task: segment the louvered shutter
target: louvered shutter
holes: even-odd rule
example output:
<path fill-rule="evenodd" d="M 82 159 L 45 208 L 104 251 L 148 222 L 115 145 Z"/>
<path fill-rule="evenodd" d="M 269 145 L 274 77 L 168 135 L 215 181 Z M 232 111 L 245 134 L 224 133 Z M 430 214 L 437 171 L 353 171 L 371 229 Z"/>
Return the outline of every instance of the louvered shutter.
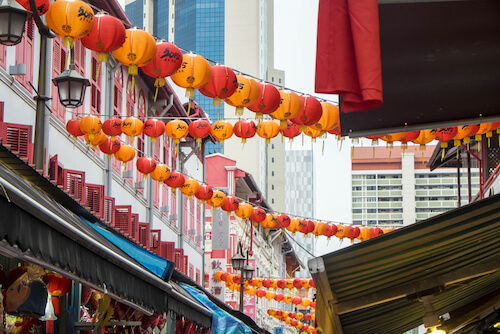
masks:
<path fill-rule="evenodd" d="M 131 229 L 132 231 L 131 224 L 132 217 L 131 210 L 131 206 L 120 206 L 116 205 L 115 208 L 115 228 L 121 229 L 120 230 L 124 233 L 130 235 Z"/>
<path fill-rule="evenodd" d="M 63 172 L 63 189 L 69 193 L 73 198 L 81 203 L 85 203 L 85 172 L 81 171 L 72 170 L 64 169 Z"/>
<path fill-rule="evenodd" d="M 104 199 L 104 221 L 108 224 L 112 226 L 115 226 L 115 198 L 113 197 L 109 197 L 105 196 Z"/>
<path fill-rule="evenodd" d="M 90 209 L 91 211 L 95 212 L 95 214 L 101 218 L 104 218 L 104 185 L 89 184 L 85 184 L 86 190 L 86 204 Z"/>

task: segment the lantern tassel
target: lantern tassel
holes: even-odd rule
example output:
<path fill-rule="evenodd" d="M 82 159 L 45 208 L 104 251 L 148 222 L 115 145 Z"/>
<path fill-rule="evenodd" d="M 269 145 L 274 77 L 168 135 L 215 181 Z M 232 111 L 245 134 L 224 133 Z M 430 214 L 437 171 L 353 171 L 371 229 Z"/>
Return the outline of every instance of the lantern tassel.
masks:
<path fill-rule="evenodd" d="M 190 99 L 188 104 L 188 108 L 187 115 L 188 117 L 190 115 L 191 103 L 192 100 Z"/>
<path fill-rule="evenodd" d="M 371 148 L 373 149 L 372 158 L 373 159 L 375 159 L 375 147 Z"/>
<path fill-rule="evenodd" d="M 351 159 L 354 158 L 354 146 L 352 146 L 351 149 Z"/>
<path fill-rule="evenodd" d="M 99 77 L 100 70 L 101 64 L 101 62 L 98 62 L 96 72 L 96 76 L 95 80 L 97 81 Z"/>
<path fill-rule="evenodd" d="M 154 98 L 154 102 L 156 102 L 158 93 L 158 87 L 156 87 L 155 95 Z"/>
<path fill-rule="evenodd" d="M 322 147 L 322 155 L 324 155 L 325 140 L 323 138 Z"/>

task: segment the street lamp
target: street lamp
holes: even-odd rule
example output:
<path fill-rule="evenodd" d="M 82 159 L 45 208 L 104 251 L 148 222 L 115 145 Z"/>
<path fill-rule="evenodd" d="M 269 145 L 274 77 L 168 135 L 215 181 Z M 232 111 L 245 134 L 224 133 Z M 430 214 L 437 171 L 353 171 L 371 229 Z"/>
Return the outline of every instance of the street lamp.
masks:
<path fill-rule="evenodd" d="M 31 18 L 32 12 L 26 10 L 13 0 L 3 0 L 0 4 L 0 44 L 8 46 L 16 45 L 21 42 L 25 28 L 25 21 Z"/>
<path fill-rule="evenodd" d="M 54 84 L 58 87 L 59 100 L 64 107 L 71 108 L 75 108 L 81 106 L 83 102 L 85 95 L 86 87 L 91 85 L 90 84 L 89 80 L 80 75 L 75 69 L 74 58 L 74 50 L 71 50 L 71 55 L 69 68 L 52 80 Z"/>
<path fill-rule="evenodd" d="M 244 281 L 247 280 L 247 281 L 252 279 L 254 270 L 248 263 L 248 252 L 245 257 L 244 253 L 243 255 L 243 250 L 240 243 L 238 246 L 237 252 L 235 254 L 231 259 L 232 265 L 234 270 L 238 270 L 241 271 L 240 280 L 240 296 L 239 311 L 243 313 L 243 303 L 244 285 Z M 246 265 L 244 264 L 246 260 Z"/>

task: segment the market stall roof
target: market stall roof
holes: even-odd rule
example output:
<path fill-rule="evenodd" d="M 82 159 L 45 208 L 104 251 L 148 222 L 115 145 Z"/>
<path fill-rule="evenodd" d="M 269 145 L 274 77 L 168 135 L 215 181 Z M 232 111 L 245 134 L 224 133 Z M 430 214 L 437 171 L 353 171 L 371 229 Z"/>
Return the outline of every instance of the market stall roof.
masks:
<path fill-rule="evenodd" d="M 0 192 L 0 207 L 3 217 L 0 227 L 0 252 L 27 261 L 35 263 L 60 273 L 74 280 L 101 291 L 107 291 L 112 297 L 129 306 L 150 314 L 155 311 L 165 312 L 174 308 L 178 313 L 196 321 L 202 326 L 210 327 L 211 313 L 201 305 L 185 298 L 180 294 L 167 282 L 153 274 L 89 225 L 85 220 L 93 222 L 99 221 L 88 212 L 83 220 L 79 212 L 70 211 L 72 207 L 77 207 L 74 200 L 29 166 L 18 158 L 4 146 L 0 144 L 0 181 L 2 190 Z M 62 203 L 58 201 L 57 197 L 62 200 L 66 196 Z"/>
<path fill-rule="evenodd" d="M 399 334 L 423 324 L 425 295 L 433 295 L 432 305 L 436 316 L 448 314 L 450 319 L 443 321 L 442 328 L 449 332 L 489 314 L 500 306 L 500 244 L 498 240 L 500 233 L 500 196 L 496 195 L 426 220 L 311 260 L 308 265 L 317 286 L 317 320 L 323 334 Z"/>
<path fill-rule="evenodd" d="M 411 0 L 379 0 L 380 51 L 382 71 L 383 95 L 383 103 L 382 107 L 340 114 L 342 135 L 354 137 L 450 126 L 500 120 L 500 66 L 498 62 L 500 58 L 500 2 L 496 0 L 433 1 Z M 324 3 L 334 2 L 328 0 Z M 318 51 L 320 47 L 318 39 Z"/>

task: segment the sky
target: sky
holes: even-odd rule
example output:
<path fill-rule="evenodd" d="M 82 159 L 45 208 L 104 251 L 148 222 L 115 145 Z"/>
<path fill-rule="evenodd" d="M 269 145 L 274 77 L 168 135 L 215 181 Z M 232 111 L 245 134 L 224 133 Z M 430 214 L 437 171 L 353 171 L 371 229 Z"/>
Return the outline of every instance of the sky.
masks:
<path fill-rule="evenodd" d="M 336 102 L 339 98 L 335 95 L 315 94 L 314 89 L 316 46 L 316 38 L 318 7 L 318 0 L 275 0 L 274 12 L 275 49 L 275 67 L 285 71 L 285 87 Z M 306 135 L 303 146 L 300 137 L 295 139 L 291 149 L 313 149 L 314 154 L 316 187 L 315 194 L 316 219 L 333 222 L 351 224 L 351 178 L 350 143 L 348 139 L 341 142 L 329 136 L 327 140 L 317 139 L 313 145 Z M 348 245 L 350 241 L 339 242 L 338 238 L 333 238 L 328 242 L 325 237 L 316 238 L 317 256 L 327 253 Z"/>
<path fill-rule="evenodd" d="M 334 102 L 338 101 L 337 95 L 315 94 L 314 89 L 314 83 L 316 48 L 316 37 L 318 6 L 318 0 L 274 0 L 274 24 L 275 36 L 274 41 L 275 59 L 274 57 L 275 67 L 285 71 L 285 86 L 299 92 L 305 93 Z M 316 216 L 311 218 L 326 221 L 347 224 L 351 224 L 351 212 L 350 141 L 347 139 L 341 142 L 328 135 L 327 140 L 317 139 L 315 143 L 311 143 L 310 137 L 305 136 L 304 140 L 298 136 L 293 143 L 291 149 L 312 149 L 314 153 L 316 187 L 315 192 Z M 320 255 L 331 252 L 349 244 L 345 240 L 342 244 L 336 237 L 327 242 L 325 238 L 321 237 L 317 239 L 317 250 L 315 255 Z M 124 0 L 118 0 L 120 4 L 124 7 Z"/>

